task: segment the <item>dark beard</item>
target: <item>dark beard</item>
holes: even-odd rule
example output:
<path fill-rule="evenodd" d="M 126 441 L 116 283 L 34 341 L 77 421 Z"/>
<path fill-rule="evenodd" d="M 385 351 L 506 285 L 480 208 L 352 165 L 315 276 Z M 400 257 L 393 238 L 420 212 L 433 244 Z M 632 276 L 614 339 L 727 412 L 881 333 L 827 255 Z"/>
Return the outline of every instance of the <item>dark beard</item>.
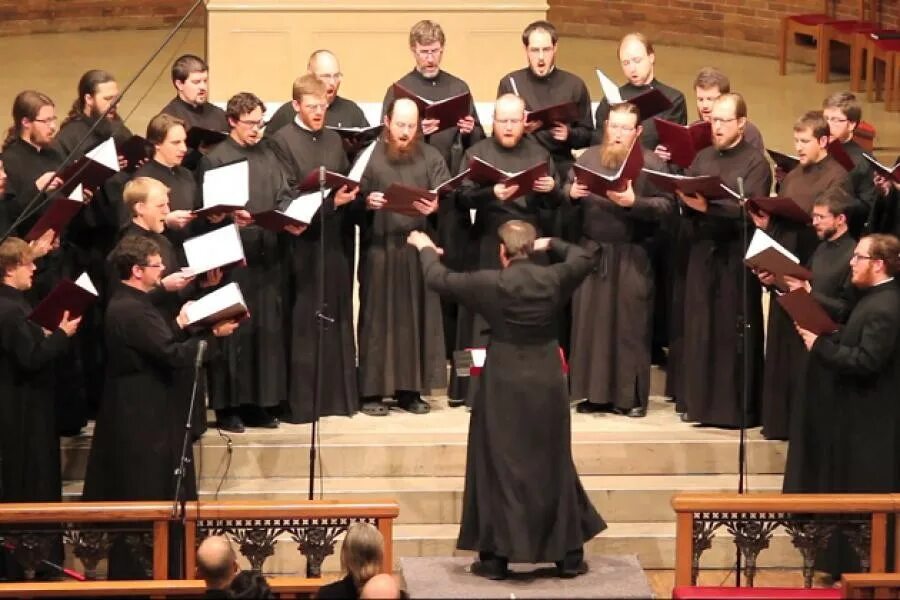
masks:
<path fill-rule="evenodd" d="M 398 146 L 396 140 L 389 131 L 386 131 L 385 138 L 385 145 L 386 155 L 389 161 L 395 163 L 407 163 L 412 162 L 413 158 L 419 152 L 420 137 L 417 132 L 408 145 L 404 148 Z"/>
<path fill-rule="evenodd" d="M 621 144 L 616 144 L 610 141 L 606 141 L 601 148 L 600 155 L 600 164 L 604 169 L 608 169 L 614 172 L 618 170 L 628 155 L 629 148 Z"/>

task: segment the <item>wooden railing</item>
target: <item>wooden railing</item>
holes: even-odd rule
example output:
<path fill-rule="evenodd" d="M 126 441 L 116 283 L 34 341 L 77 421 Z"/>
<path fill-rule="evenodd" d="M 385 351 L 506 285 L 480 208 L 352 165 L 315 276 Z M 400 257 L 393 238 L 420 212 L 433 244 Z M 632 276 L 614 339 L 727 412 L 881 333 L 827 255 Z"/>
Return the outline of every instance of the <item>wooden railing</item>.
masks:
<path fill-rule="evenodd" d="M 885 599 L 894 598 L 900 598 L 900 573 L 866 573 L 864 574 L 846 574 L 842 576 L 841 584 L 844 598 L 856 599 L 869 598 Z"/>
<path fill-rule="evenodd" d="M 195 555 L 199 541 L 208 535 L 225 535 L 233 540 L 238 550 L 250 563 L 251 567 L 265 573 L 264 562 L 273 554 L 278 540 L 287 534 L 307 561 L 306 577 L 320 582 L 322 562 L 333 552 L 338 537 L 355 521 L 368 521 L 379 529 L 385 541 L 383 571 L 390 574 L 393 564 L 393 522 L 400 510 L 395 500 L 349 502 L 320 500 L 289 502 L 251 501 L 235 502 L 187 502 L 185 509 L 185 531 L 182 552 L 186 574 L 192 578 L 196 570 Z M 172 504 L 168 502 L 64 502 L 54 503 L 0 504 L 0 537 L 25 569 L 27 579 L 33 579 L 36 570 L 50 555 L 50 539 L 63 540 L 73 547 L 73 553 L 82 563 L 89 579 L 96 579 L 99 562 L 105 558 L 114 535 L 138 536 L 137 546 L 144 552 L 147 576 L 157 581 L 169 581 L 169 524 L 173 521 Z M 64 589 L 73 591 L 84 581 L 58 582 Z M 0 584 L 0 597 L 8 595 L 9 587 L 23 584 Z"/>
<path fill-rule="evenodd" d="M 752 586 L 758 554 L 767 547 L 775 528 L 783 527 L 803 557 L 804 584 L 807 588 L 811 586 L 816 553 L 838 527 L 849 527 L 854 547 L 865 570 L 875 573 L 887 571 L 886 559 L 888 515 L 900 512 L 900 495 L 884 494 L 747 494 L 724 493 L 711 494 L 684 493 L 673 496 L 672 505 L 676 513 L 676 554 L 675 587 L 695 585 L 702 555 L 710 546 L 716 530 L 723 527 L 733 536 L 735 544 L 743 556 L 748 584 Z M 900 570 L 900 555 L 894 568 Z"/>

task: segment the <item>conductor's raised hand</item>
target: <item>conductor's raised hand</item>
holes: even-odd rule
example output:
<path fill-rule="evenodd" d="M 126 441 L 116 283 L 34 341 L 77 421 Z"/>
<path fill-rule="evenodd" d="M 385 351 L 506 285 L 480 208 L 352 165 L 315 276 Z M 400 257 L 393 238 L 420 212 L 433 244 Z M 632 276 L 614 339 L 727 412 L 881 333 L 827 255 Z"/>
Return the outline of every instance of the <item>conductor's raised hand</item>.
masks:
<path fill-rule="evenodd" d="M 519 189 L 519 185 L 514 185 L 508 186 L 502 183 L 498 183 L 493 186 L 493 191 L 496 198 L 502 202 L 504 202 L 515 196 Z"/>
<path fill-rule="evenodd" d="M 432 199 L 423 197 L 413 202 L 412 206 L 423 215 L 427 216 L 437 211 L 438 207 L 438 199 L 436 198 Z"/>
<path fill-rule="evenodd" d="M 69 319 L 70 313 L 69 311 L 64 311 L 62 318 L 58 326 L 59 329 L 62 330 L 67 337 L 72 337 L 76 332 L 81 322 L 81 317 L 74 319 Z"/>
<path fill-rule="evenodd" d="M 532 187 L 532 190 L 539 193 L 547 193 L 553 190 L 556 184 L 556 182 L 554 178 L 548 175 L 546 175 L 535 180 Z"/>
<path fill-rule="evenodd" d="M 386 202 L 383 192 L 370 192 L 366 198 L 366 204 L 368 209 L 375 210 L 379 210 L 383 208 Z"/>
<path fill-rule="evenodd" d="M 195 215 L 191 211 L 183 210 L 175 210 L 168 213 L 165 218 L 166 228 L 178 230 L 182 229 L 195 219 Z M 223 214 L 221 218 L 225 218 Z M 223 219 L 219 219 L 220 222 Z"/>
<path fill-rule="evenodd" d="M 359 186 L 349 187 L 348 185 L 344 185 L 335 193 L 334 200 L 336 207 L 342 206 L 354 200 L 359 191 Z"/>
<path fill-rule="evenodd" d="M 543 237 L 541 238 L 537 238 L 533 243 L 533 251 L 537 252 L 546 251 L 550 248 L 551 237 Z"/>
<path fill-rule="evenodd" d="M 216 323 L 211 329 L 215 337 L 225 337 L 229 336 L 239 327 L 240 321 L 232 319 Z"/>

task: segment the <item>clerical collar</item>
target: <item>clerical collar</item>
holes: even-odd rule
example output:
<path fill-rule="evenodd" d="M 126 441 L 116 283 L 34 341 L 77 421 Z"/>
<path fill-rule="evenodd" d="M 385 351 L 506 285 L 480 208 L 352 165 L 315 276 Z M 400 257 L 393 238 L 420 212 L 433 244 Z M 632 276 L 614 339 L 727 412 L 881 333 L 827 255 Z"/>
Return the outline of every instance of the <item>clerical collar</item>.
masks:
<path fill-rule="evenodd" d="M 413 74 L 419 78 L 422 82 L 429 83 L 434 86 L 438 84 L 443 72 L 440 68 L 437 73 L 434 77 L 427 77 L 415 68 L 412 71 L 412 75 Z"/>
<path fill-rule="evenodd" d="M 878 287 L 883 285 L 894 281 L 894 277 L 889 277 L 891 278 L 886 279 L 871 286 L 873 288 Z"/>
<path fill-rule="evenodd" d="M 154 157 L 150 163 L 174 175 L 176 170 L 177 165 L 173 167 L 164 164 L 155 158 Z"/>
<path fill-rule="evenodd" d="M 304 123 L 302 121 L 299 117 L 299 115 L 294 117 L 294 123 L 303 130 L 314 136 L 320 134 L 323 130 L 313 130 Z"/>
<path fill-rule="evenodd" d="M 838 236 L 832 239 L 825 240 L 825 243 L 834 245 L 837 244 L 845 239 L 849 232 L 849 230 L 845 230 Z"/>
<path fill-rule="evenodd" d="M 730 147 L 724 149 L 718 150 L 718 154 L 721 156 L 729 154 L 740 150 L 746 145 L 745 140 L 743 136 L 741 136 L 737 143 Z"/>

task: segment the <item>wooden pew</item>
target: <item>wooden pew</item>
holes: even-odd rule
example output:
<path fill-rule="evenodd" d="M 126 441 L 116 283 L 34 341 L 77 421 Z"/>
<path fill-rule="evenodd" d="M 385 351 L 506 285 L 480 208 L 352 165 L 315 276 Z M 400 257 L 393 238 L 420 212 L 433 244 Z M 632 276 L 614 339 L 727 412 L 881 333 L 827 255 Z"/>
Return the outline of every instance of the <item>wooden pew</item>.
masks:
<path fill-rule="evenodd" d="M 869 598 L 887 599 L 892 598 L 900 598 L 900 573 L 861 573 L 859 574 L 843 574 L 841 581 L 841 587 L 844 598 L 854 599 Z"/>

